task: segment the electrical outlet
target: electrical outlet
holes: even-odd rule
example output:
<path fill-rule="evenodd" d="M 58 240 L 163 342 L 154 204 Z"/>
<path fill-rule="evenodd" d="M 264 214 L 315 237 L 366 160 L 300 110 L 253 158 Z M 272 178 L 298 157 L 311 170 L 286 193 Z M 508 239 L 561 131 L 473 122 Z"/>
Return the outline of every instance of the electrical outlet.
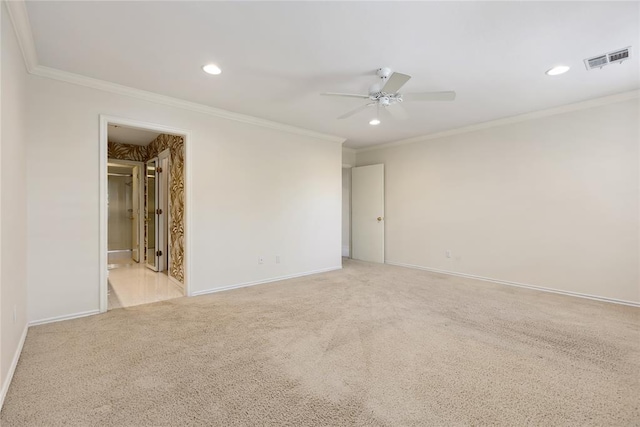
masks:
<path fill-rule="evenodd" d="M 276 255 L 275 260 L 276 264 L 280 264 L 280 256 L 278 255 Z"/>
<path fill-rule="evenodd" d="M 264 260 L 263 256 L 259 256 L 258 259 L 258 264 L 264 264 Z"/>
<path fill-rule="evenodd" d="M 450 250 L 446 250 L 445 254 L 446 258 L 452 258 L 452 251 Z"/>

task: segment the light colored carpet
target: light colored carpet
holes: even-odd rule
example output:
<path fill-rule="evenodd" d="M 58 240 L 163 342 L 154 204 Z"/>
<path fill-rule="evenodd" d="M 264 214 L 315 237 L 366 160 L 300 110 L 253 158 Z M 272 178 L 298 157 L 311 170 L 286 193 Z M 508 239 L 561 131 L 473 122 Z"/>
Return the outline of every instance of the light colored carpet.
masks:
<path fill-rule="evenodd" d="M 362 425 L 385 426 L 466 425 L 579 425 L 624 426 L 640 424 L 640 309 L 388 266 L 347 261 L 340 271 L 193 298 L 185 298 L 113 311 L 106 314 L 31 328 L 0 418 L 1 426 L 125 426 L 246 425 Z"/>

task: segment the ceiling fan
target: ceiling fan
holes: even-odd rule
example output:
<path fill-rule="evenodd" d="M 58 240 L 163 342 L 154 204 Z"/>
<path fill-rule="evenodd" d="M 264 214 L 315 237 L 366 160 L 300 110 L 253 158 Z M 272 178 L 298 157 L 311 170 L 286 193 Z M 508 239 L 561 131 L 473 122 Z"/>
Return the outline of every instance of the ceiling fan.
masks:
<path fill-rule="evenodd" d="M 457 95 L 454 91 L 432 92 L 412 93 L 402 94 L 398 92 L 411 78 L 411 76 L 396 72 L 392 72 L 388 67 L 380 68 L 376 71 L 377 76 L 381 79 L 381 82 L 373 84 L 369 89 L 369 95 L 337 93 L 324 92 L 320 94 L 326 96 L 332 96 L 367 99 L 371 101 L 338 117 L 338 119 L 345 119 L 373 106 L 377 107 L 376 117 L 369 122 L 372 125 L 378 125 L 380 121 L 379 117 L 381 110 L 384 114 L 388 114 L 395 118 L 402 119 L 406 119 L 406 110 L 399 104 L 403 102 L 426 101 L 453 101 Z M 392 106 L 392 108 L 386 108 Z"/>

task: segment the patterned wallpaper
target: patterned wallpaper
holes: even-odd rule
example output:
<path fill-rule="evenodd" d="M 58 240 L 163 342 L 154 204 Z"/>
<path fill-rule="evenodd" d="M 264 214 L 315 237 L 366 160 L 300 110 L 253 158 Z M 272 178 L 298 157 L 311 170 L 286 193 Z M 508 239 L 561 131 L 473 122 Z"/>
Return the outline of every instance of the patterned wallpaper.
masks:
<path fill-rule="evenodd" d="M 182 137 L 165 134 L 161 134 L 147 146 L 141 146 L 108 142 L 108 159 L 114 159 L 146 162 L 168 148 L 170 150 L 169 201 L 170 220 L 169 229 L 169 239 L 170 257 L 169 274 L 184 284 L 184 218 L 185 204 L 184 181 L 184 141 Z M 145 248 L 144 253 L 146 258 L 146 238 L 147 232 L 145 223 Z"/>
<path fill-rule="evenodd" d="M 136 161 L 145 162 L 152 157 L 148 157 L 147 153 L 148 151 L 148 147 L 144 146 L 125 144 L 116 143 L 112 142 L 108 142 L 108 159 L 114 159 Z"/>

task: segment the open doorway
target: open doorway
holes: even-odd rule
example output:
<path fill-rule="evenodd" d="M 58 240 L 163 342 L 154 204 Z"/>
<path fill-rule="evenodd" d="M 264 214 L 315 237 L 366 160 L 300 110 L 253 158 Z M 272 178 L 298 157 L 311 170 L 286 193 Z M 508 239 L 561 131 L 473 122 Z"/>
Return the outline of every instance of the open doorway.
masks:
<path fill-rule="evenodd" d="M 106 150 L 106 165 L 103 169 L 106 175 L 101 181 L 103 224 L 105 228 L 103 249 L 105 260 L 101 264 L 106 270 L 101 285 L 100 307 L 102 311 L 177 298 L 187 294 L 185 254 L 185 213 L 186 209 L 185 180 L 185 146 L 186 134 L 173 133 L 163 128 L 138 127 L 134 124 L 103 118 L 101 122 L 101 144 Z"/>

